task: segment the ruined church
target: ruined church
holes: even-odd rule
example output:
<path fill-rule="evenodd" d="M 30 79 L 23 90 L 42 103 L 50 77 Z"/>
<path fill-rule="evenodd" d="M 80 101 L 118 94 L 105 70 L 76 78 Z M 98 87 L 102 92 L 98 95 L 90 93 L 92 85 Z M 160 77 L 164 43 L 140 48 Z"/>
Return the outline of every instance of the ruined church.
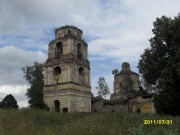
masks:
<path fill-rule="evenodd" d="M 155 113 L 155 109 L 152 100 L 152 95 L 150 95 L 143 90 L 142 91 L 141 83 L 139 77 L 139 75 L 131 70 L 130 65 L 128 62 L 124 62 L 123 64 L 122 62 L 122 68 L 120 72 L 114 75 L 114 92 L 115 93 L 111 94 L 111 100 L 125 100 L 129 99 L 129 103 L 126 102 L 126 104 L 122 105 L 123 104 L 119 105 L 116 104 L 116 108 L 113 109 L 115 110 L 122 111 L 140 112 L 147 113 Z M 117 108 L 118 105 L 120 109 L 118 110 L 118 106 Z"/>
<path fill-rule="evenodd" d="M 141 83 L 139 79 L 139 75 L 135 72 L 131 71 L 130 64 L 126 62 L 125 61 L 122 65 L 122 67 L 121 71 L 117 74 L 115 74 L 114 79 L 114 94 L 111 95 L 111 99 L 115 100 L 119 99 L 126 98 L 127 94 L 132 93 L 132 94 L 134 93 L 139 91 L 141 86 Z M 132 96 L 134 95 L 130 95 Z"/>
<path fill-rule="evenodd" d="M 48 48 L 48 57 L 44 65 L 45 69 L 45 77 L 43 93 L 44 97 L 44 103 L 48 106 L 50 110 L 57 112 L 102 112 L 113 111 L 124 112 L 129 111 L 129 107 L 134 113 L 138 108 L 143 112 L 153 112 L 152 110 L 153 106 L 151 101 L 151 97 L 146 98 L 142 97 L 136 97 L 132 94 L 139 92 L 141 85 L 138 74 L 132 71 L 131 72 L 130 64 L 125 61 L 122 65 L 122 70 L 114 75 L 114 92 L 111 96 L 111 100 L 105 100 L 100 97 L 91 98 L 90 71 L 90 63 L 88 59 L 88 45 L 82 38 L 83 31 L 78 28 L 73 26 L 66 25 L 55 30 L 55 38 L 49 43 Z M 119 101 L 130 97 L 132 99 L 129 103 L 125 102 L 119 104 Z M 117 103 L 113 101 L 118 101 Z"/>
<path fill-rule="evenodd" d="M 122 64 L 122 69 L 114 74 L 114 92 L 115 93 L 111 94 L 110 100 L 106 100 L 101 97 L 103 96 L 99 96 L 92 98 L 92 112 L 109 112 L 113 111 L 118 112 L 134 112 L 151 113 L 155 113 L 154 105 L 153 104 L 152 100 L 152 96 L 148 94 L 143 90 L 142 91 L 141 83 L 139 77 L 139 75 L 135 72 L 132 71 L 130 67 L 130 64 L 126 62 L 125 62 L 123 63 Z"/>
<path fill-rule="evenodd" d="M 55 29 L 55 39 L 50 42 L 48 46 L 48 58 L 45 63 L 45 80 L 43 93 L 44 95 L 44 101 L 51 110 L 58 112 L 91 112 L 91 97 L 90 74 L 90 64 L 88 60 L 88 45 L 82 38 L 83 31 L 74 26 L 66 26 Z"/>

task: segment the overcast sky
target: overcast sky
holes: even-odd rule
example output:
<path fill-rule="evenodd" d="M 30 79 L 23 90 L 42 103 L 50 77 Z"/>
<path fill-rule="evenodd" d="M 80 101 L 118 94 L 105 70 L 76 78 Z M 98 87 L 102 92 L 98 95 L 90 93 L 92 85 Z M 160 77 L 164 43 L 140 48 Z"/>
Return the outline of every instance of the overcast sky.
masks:
<path fill-rule="evenodd" d="M 23 67 L 32 65 L 34 61 L 43 62 L 47 59 L 47 55 L 48 43 L 55 38 L 54 33 L 55 28 L 65 25 L 74 25 L 83 30 L 83 37 L 88 44 L 89 58 L 91 65 L 91 81 L 92 91 L 96 96 L 97 92 L 95 88 L 97 85 L 98 77 L 104 76 L 110 88 L 111 94 L 113 93 L 113 79 L 112 70 L 116 68 L 121 70 L 121 64 L 126 61 L 130 63 L 132 70 L 138 72 L 137 66 L 141 55 L 145 48 L 149 47 L 149 40 L 152 36 L 153 23 L 157 17 L 164 15 L 172 18 L 180 13 L 180 0 L 0 0 L 0 100 L 2 100 L 6 94 L 13 94 L 17 100 L 20 107 L 27 106 L 27 98 L 25 95 L 28 85 L 24 79 L 21 68 Z"/>

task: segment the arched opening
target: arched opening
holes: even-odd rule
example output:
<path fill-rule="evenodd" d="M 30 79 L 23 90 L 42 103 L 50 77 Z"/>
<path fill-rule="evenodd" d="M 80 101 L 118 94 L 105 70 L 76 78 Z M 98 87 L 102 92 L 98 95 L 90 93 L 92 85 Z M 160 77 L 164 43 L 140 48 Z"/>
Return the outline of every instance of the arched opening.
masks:
<path fill-rule="evenodd" d="M 79 69 L 79 82 L 82 84 L 84 84 L 84 76 L 85 72 L 83 68 L 81 66 Z"/>
<path fill-rule="evenodd" d="M 60 112 L 60 104 L 59 100 L 55 100 L 54 103 L 54 111 L 56 112 Z"/>
<path fill-rule="evenodd" d="M 84 70 L 81 66 L 79 69 L 79 75 L 84 76 Z"/>
<path fill-rule="evenodd" d="M 77 48 L 77 57 L 78 59 L 82 59 L 82 46 L 79 42 Z"/>
<path fill-rule="evenodd" d="M 58 81 L 60 77 L 61 72 L 61 68 L 58 66 L 54 68 L 53 73 L 54 78 L 57 82 L 58 85 Z"/>
<path fill-rule="evenodd" d="M 60 58 L 63 54 L 63 51 L 62 42 L 58 42 L 56 45 L 55 52 L 55 56 L 56 58 Z"/>
<path fill-rule="evenodd" d="M 123 86 L 121 81 L 120 86 L 121 88 Z"/>
<path fill-rule="evenodd" d="M 54 75 L 61 74 L 61 68 L 58 66 L 54 68 Z"/>
<path fill-rule="evenodd" d="M 72 31 L 68 30 L 68 34 L 72 33 L 70 32 Z"/>

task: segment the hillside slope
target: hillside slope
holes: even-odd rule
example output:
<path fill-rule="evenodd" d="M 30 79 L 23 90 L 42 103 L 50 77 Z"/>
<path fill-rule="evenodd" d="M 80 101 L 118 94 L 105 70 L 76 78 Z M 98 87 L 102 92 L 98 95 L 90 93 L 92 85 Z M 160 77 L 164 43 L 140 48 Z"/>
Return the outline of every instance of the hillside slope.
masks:
<path fill-rule="evenodd" d="M 38 110 L 0 110 L 0 135 L 59 135 L 180 135 L 180 128 L 178 129 L 179 124 L 180 126 L 180 117 L 162 116 L 155 115 L 151 114 L 147 114 L 125 113 L 76 113 L 72 114 L 66 113 L 58 113 L 46 111 Z M 144 120 L 172 120 L 173 124 L 144 124 Z"/>

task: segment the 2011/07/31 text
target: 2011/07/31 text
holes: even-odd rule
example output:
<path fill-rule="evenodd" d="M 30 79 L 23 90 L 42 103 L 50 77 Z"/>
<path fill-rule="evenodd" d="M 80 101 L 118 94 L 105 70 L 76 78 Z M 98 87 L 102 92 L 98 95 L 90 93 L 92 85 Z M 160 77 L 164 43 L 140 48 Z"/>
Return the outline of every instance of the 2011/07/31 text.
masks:
<path fill-rule="evenodd" d="M 146 125 L 155 124 L 163 125 L 164 124 L 168 125 L 173 124 L 173 121 L 171 120 L 144 120 L 144 124 Z"/>

